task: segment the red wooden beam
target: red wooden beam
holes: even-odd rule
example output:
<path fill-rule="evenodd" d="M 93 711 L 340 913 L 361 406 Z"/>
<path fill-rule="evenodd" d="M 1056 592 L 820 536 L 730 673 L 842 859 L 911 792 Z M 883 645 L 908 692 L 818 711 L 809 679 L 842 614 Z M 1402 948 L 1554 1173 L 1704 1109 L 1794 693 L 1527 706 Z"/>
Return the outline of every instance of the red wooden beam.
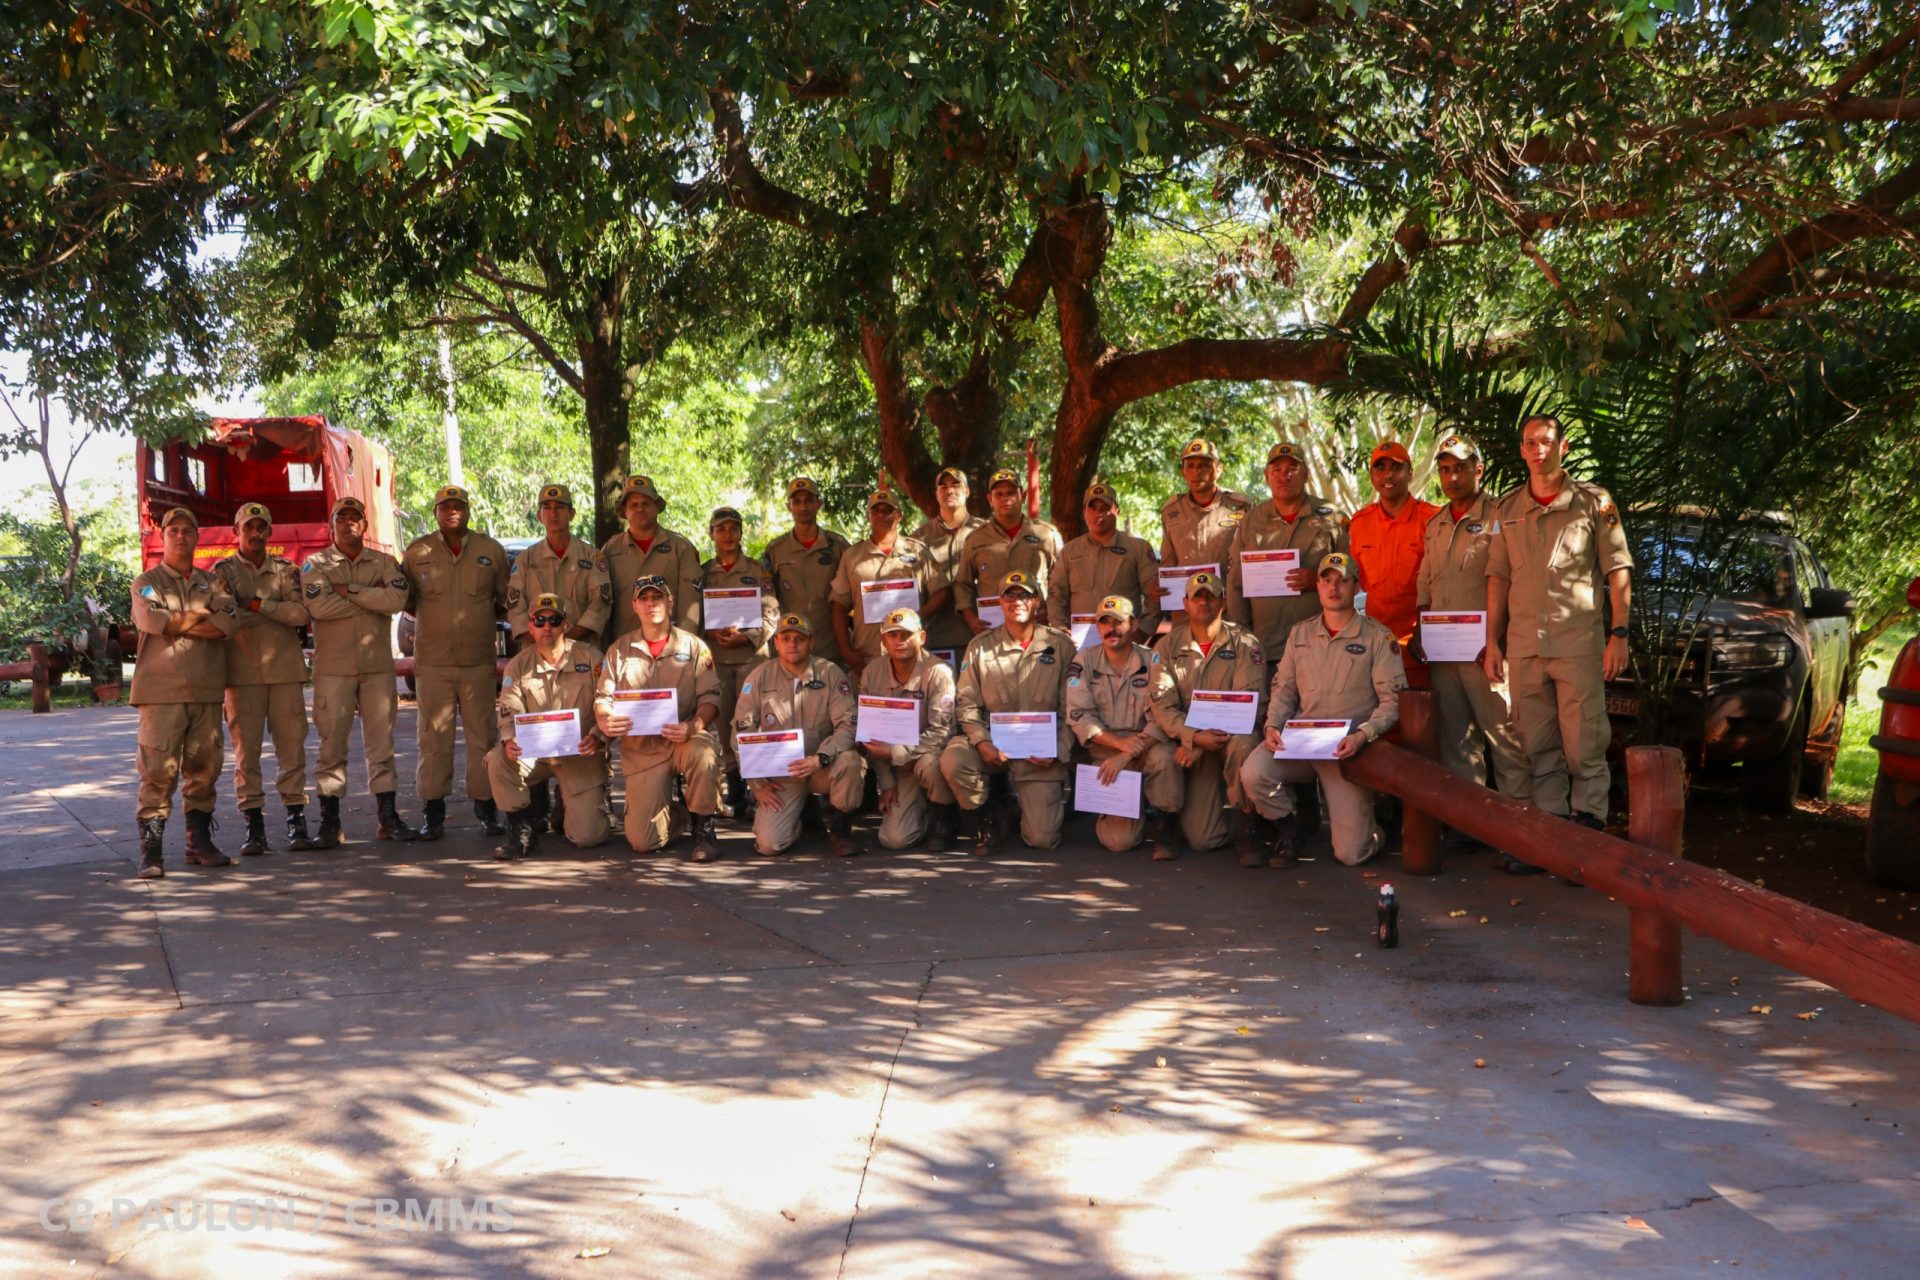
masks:
<path fill-rule="evenodd" d="M 1630 804 L 1629 839 L 1663 856 L 1677 857 L 1682 853 L 1687 785 L 1684 755 L 1673 747 L 1631 747 L 1627 752 Z M 1636 1004 L 1674 1007 L 1684 1002 L 1681 926 L 1668 915 L 1639 908 L 1629 908 L 1630 998 Z"/>

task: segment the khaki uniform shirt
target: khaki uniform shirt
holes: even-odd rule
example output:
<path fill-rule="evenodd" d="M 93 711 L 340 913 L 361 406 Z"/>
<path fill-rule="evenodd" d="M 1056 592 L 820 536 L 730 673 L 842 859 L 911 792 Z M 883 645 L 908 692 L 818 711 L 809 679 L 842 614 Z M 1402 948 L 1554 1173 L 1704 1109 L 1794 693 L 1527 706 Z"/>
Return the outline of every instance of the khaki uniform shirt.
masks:
<path fill-rule="evenodd" d="M 466 667 L 493 664 L 497 655 L 497 619 L 506 602 L 509 585 L 509 557 L 500 544 L 490 537 L 469 530 L 464 535 L 459 556 L 454 555 L 444 535 L 438 530 L 413 541 L 403 553 L 402 567 L 413 584 L 409 607 L 416 616 L 415 653 L 418 665 L 434 667 Z"/>
<path fill-rule="evenodd" d="M 613 714 L 620 713 L 613 697 L 615 690 L 676 689 L 679 721 L 691 720 L 701 705 L 712 706 L 716 717 L 720 703 L 720 683 L 712 653 L 702 639 L 678 627 L 671 627 L 660 657 L 654 657 L 638 628 L 625 634 L 605 653 L 595 699 L 595 710 Z M 718 724 L 709 724 L 711 731 L 720 732 Z"/>
<path fill-rule="evenodd" d="M 1053 575 L 1046 589 L 1049 624 L 1070 629 L 1074 615 L 1092 615 L 1106 596 L 1116 594 L 1129 598 L 1135 606 L 1139 635 L 1152 638 L 1161 618 L 1157 560 L 1150 545 L 1138 536 L 1117 530 L 1114 542 L 1103 547 L 1086 534 L 1069 541 L 1053 567 Z"/>
<path fill-rule="evenodd" d="M 1525 483 L 1503 497 L 1494 506 L 1487 574 L 1510 582 L 1508 600 L 1509 616 L 1505 647 L 1508 656 L 1557 658 L 1599 656 L 1605 647 L 1604 612 L 1607 578 L 1613 571 L 1634 567 L 1614 500 L 1600 487 L 1569 478 L 1553 502 L 1544 507 L 1534 501 Z"/>
<path fill-rule="evenodd" d="M 269 555 L 258 568 L 237 553 L 220 561 L 214 571 L 236 602 L 235 627 L 229 642 L 226 660 L 226 680 L 231 687 L 304 682 L 308 675 L 299 631 L 310 619 L 304 604 L 297 567 L 283 558 Z M 246 602 L 258 600 L 258 611 L 246 609 Z"/>
<path fill-rule="evenodd" d="M 1125 662 L 1117 668 L 1103 644 L 1081 653 L 1066 684 L 1065 703 L 1069 730 L 1083 744 L 1089 744 L 1102 733 L 1129 735 L 1145 730 L 1153 739 L 1167 740 L 1167 733 L 1150 719 L 1152 651 L 1138 644 L 1130 646 Z"/>
<path fill-rule="evenodd" d="M 788 673 L 776 657 L 755 668 L 744 683 L 735 710 L 735 732 L 762 732 L 795 728 L 802 730 L 804 754 L 825 753 L 830 759 L 854 747 L 857 706 L 846 672 L 833 662 L 813 656 L 799 678 Z"/>
<path fill-rule="evenodd" d="M 1064 693 L 1076 656 L 1070 632 L 1047 625 L 1039 625 L 1024 650 L 1002 625 L 977 636 L 968 648 L 956 680 L 956 727 L 975 747 L 990 740 L 989 712 L 1052 712 L 1057 716 L 1058 738 L 1057 760 L 1066 762 L 1074 742 L 1065 716 Z"/>
<path fill-rule="evenodd" d="M 313 623 L 314 652 L 313 672 L 316 676 L 375 674 L 394 671 L 392 616 L 405 608 L 412 586 L 393 557 L 369 546 L 356 559 L 350 560 L 332 544 L 308 558 L 301 572 L 306 606 Z M 333 589 L 336 584 L 348 586 L 349 594 L 343 597 Z"/>
<path fill-rule="evenodd" d="M 1036 590 L 1044 600 L 1053 565 L 1065 547 L 1058 530 L 1046 522 L 1025 517 L 1011 537 L 990 519 L 968 536 L 954 582 L 956 608 L 977 608 L 978 596 L 985 595 L 990 601 L 998 601 L 1000 579 L 1008 572 L 1023 571 L 1032 576 Z"/>
<path fill-rule="evenodd" d="M 849 610 L 850 630 L 861 662 L 881 655 L 880 627 L 886 614 L 882 613 L 880 622 L 866 622 L 861 584 L 893 579 L 913 579 L 922 605 L 945 584 L 925 545 L 901 534 L 890 550 L 882 550 L 869 538 L 849 547 L 843 554 L 830 589 L 831 601 Z"/>
<path fill-rule="evenodd" d="M 624 527 L 600 547 L 610 574 L 612 589 L 611 623 L 606 634 L 615 638 L 640 625 L 633 607 L 633 581 L 645 575 L 663 576 L 673 593 L 672 624 L 697 634 L 702 630 L 700 584 L 702 573 L 701 559 L 692 542 L 680 534 L 658 525 L 650 548 L 643 552 Z"/>
<path fill-rule="evenodd" d="M 839 569 L 840 560 L 850 545 L 846 537 L 822 526 L 811 549 L 802 546 L 791 530 L 770 542 L 762 554 L 761 563 L 774 589 L 780 613 L 793 612 L 806 617 L 812 625 L 817 647 L 838 648 L 829 604 L 832 586 Z"/>
<path fill-rule="evenodd" d="M 227 641 L 183 635 L 165 636 L 169 619 L 194 611 L 204 611 L 215 626 L 231 635 L 236 626 L 235 600 L 223 581 L 214 574 L 196 567 L 183 577 L 162 563 L 135 579 L 131 589 L 132 616 L 140 636 L 130 698 L 132 705 L 221 702 L 226 685 Z"/>
<path fill-rule="evenodd" d="M 522 551 L 514 561 L 507 594 L 510 624 L 515 638 L 528 634 L 531 603 L 543 594 L 555 594 L 568 603 L 568 629 L 578 626 L 595 635 L 602 633 L 611 614 L 613 592 L 609 568 L 604 554 L 579 538 L 571 539 L 564 555 L 557 554 L 545 538 Z"/>
<path fill-rule="evenodd" d="M 1265 693 L 1268 677 L 1265 651 L 1252 632 L 1228 620 L 1223 620 L 1216 640 L 1206 652 L 1193 637 L 1191 623 L 1181 622 L 1155 646 L 1151 663 L 1151 700 L 1154 717 L 1166 737 L 1190 747 L 1195 731 L 1186 724 L 1186 711 L 1195 689 Z M 1255 706 L 1255 725 L 1259 725 L 1259 706 Z"/>
<path fill-rule="evenodd" d="M 753 640 L 753 647 L 728 648 L 708 641 L 715 663 L 729 667 L 756 665 L 768 657 L 768 643 L 779 619 L 779 604 L 760 563 L 743 554 L 728 569 L 722 569 L 717 558 L 709 559 L 702 567 L 699 590 L 717 590 L 729 588 L 754 588 L 761 592 L 762 626 L 742 630 Z"/>
<path fill-rule="evenodd" d="M 1487 567 L 1492 539 L 1493 500 L 1484 492 L 1477 496 L 1463 517 L 1456 520 L 1450 504 L 1442 506 L 1425 527 L 1425 546 L 1416 591 L 1419 610 L 1440 612 L 1483 611 L 1487 608 Z"/>
<path fill-rule="evenodd" d="M 1188 493 L 1181 493 L 1164 504 L 1160 513 L 1163 531 L 1160 555 L 1163 564 L 1181 566 L 1216 562 L 1225 573 L 1228 547 L 1255 503 L 1248 496 L 1222 488 L 1217 490 L 1214 501 L 1205 508 L 1197 506 Z"/>
<path fill-rule="evenodd" d="M 1386 625 L 1357 613 L 1338 634 L 1330 636 L 1321 615 L 1300 623 L 1288 637 L 1275 671 L 1265 725 L 1280 729 L 1287 719 L 1347 719 L 1374 741 L 1399 721 L 1399 694 L 1407 685 L 1398 643 Z"/>
<path fill-rule="evenodd" d="M 860 685 L 862 694 L 893 699 L 909 699 L 917 703 L 921 734 L 917 745 L 890 744 L 891 765 L 904 768 L 929 755 L 936 759 L 955 732 L 955 679 L 952 667 L 924 651 L 906 681 L 895 679 L 890 659 L 885 654 L 869 662 L 863 670 Z"/>
<path fill-rule="evenodd" d="M 1322 557 L 1347 548 L 1347 519 L 1319 497 L 1305 493 L 1303 512 L 1290 523 L 1282 517 L 1271 501 L 1262 502 L 1249 511 L 1229 547 L 1226 567 L 1227 617 L 1252 631 L 1270 656 L 1276 657 L 1292 626 L 1321 612 L 1316 591 L 1310 584 L 1300 596 L 1245 597 L 1241 556 L 1242 551 L 1298 549 L 1301 567 L 1315 574 Z"/>
<path fill-rule="evenodd" d="M 594 714 L 595 689 L 601 672 L 601 651 L 588 640 L 563 640 L 557 662 L 548 666 L 533 645 L 511 657 L 504 672 L 496 704 L 501 742 L 516 740 L 515 714 L 579 709 L 583 736 L 596 733 Z"/>
<path fill-rule="evenodd" d="M 928 519 L 910 534 L 925 546 L 939 576 L 939 585 L 954 585 L 965 562 L 962 555 L 966 538 L 987 522 L 984 518 L 968 514 L 957 528 L 949 529 L 937 515 Z M 951 601 L 934 616 L 921 615 L 927 631 L 927 647 L 955 650 L 955 661 L 972 638 L 972 633 L 958 613 L 957 605 Z"/>

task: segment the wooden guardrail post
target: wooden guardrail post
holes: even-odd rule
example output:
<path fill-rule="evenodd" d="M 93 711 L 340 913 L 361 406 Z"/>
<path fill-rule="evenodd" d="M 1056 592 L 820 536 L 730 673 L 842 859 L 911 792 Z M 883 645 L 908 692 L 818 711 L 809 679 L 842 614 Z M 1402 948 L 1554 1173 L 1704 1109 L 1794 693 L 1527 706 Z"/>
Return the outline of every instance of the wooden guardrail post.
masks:
<path fill-rule="evenodd" d="M 1669 858 L 1678 858 L 1682 850 L 1687 784 L 1684 756 L 1674 747 L 1632 747 L 1626 752 L 1629 788 L 1629 839 Z M 1629 907 L 1630 999 L 1640 1005 L 1670 1006 L 1682 1004 L 1682 930 L 1677 920 L 1650 909 Z"/>
<path fill-rule="evenodd" d="M 49 647 L 43 643 L 31 642 L 28 647 L 32 669 L 31 682 L 31 710 L 36 713 L 47 713 L 51 711 L 51 687 L 58 677 L 53 673 Z"/>
<path fill-rule="evenodd" d="M 1403 797 L 1401 844 L 1403 874 L 1436 875 L 1442 871 L 1440 836 L 1442 824 L 1427 808 L 1411 798 Z M 1429 690 L 1406 690 L 1401 693 L 1399 729 L 1402 743 L 1408 749 L 1429 760 L 1439 761 L 1439 724 L 1434 695 Z"/>

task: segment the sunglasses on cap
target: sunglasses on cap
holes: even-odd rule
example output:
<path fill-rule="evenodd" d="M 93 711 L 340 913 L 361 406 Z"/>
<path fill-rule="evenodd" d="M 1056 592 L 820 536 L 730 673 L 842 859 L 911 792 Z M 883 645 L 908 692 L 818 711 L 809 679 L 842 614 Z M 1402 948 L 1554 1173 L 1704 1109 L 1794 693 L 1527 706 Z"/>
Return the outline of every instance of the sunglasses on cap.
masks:
<path fill-rule="evenodd" d="M 530 617 L 530 627 L 559 627 L 565 625 L 565 620 L 563 616 L 549 612 L 534 615 Z"/>

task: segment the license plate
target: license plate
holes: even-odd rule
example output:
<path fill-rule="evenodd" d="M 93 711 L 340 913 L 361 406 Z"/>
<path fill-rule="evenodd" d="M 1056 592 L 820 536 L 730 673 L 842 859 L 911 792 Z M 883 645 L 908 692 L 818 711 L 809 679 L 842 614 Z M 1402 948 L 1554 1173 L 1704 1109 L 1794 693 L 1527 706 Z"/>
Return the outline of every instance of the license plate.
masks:
<path fill-rule="evenodd" d="M 1606 695 L 1605 700 L 1607 714 L 1627 718 L 1637 718 L 1639 711 L 1639 702 L 1636 696 Z"/>

